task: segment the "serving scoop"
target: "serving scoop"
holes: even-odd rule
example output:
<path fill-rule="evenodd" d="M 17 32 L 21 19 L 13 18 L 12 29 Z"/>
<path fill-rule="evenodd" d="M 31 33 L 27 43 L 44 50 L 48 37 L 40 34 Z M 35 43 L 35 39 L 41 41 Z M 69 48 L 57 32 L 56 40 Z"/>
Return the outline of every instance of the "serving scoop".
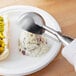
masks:
<path fill-rule="evenodd" d="M 64 46 L 68 45 L 69 43 L 73 41 L 73 39 L 71 37 L 63 35 L 61 32 L 57 31 L 52 28 L 47 26 L 42 16 L 39 14 L 35 12 L 28 12 L 23 14 L 19 17 L 18 22 L 19 25 L 20 23 L 20 27 L 23 29 L 28 31 L 32 33 L 38 34 L 42 34 L 46 31 L 48 31 L 48 32 L 53 34 L 54 35 L 61 41 Z M 51 24 L 50 25 L 51 27 Z"/>

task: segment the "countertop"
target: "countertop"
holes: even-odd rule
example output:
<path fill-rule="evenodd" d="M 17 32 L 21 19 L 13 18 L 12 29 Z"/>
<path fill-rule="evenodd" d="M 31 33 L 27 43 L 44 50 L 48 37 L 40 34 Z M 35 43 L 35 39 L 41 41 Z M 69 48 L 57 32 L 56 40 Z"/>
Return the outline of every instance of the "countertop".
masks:
<path fill-rule="evenodd" d="M 42 9 L 53 15 L 60 25 L 61 28 L 63 33 L 70 36 L 74 38 L 76 38 L 76 0 L 0 0 L 0 8 L 12 5 L 29 5 L 37 7 Z M 63 47 L 62 47 L 60 51 L 60 52 L 52 63 L 51 63 L 43 69 L 37 72 L 30 75 L 27 76 L 76 76 L 76 72 L 74 70 L 73 66 L 67 62 L 67 60 L 61 55 L 61 51 Z"/>

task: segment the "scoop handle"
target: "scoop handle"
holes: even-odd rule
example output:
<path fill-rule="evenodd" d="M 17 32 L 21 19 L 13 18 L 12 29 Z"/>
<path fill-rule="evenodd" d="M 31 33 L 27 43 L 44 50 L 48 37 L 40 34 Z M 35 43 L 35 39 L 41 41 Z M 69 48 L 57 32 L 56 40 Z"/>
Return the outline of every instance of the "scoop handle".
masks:
<path fill-rule="evenodd" d="M 57 37 L 62 43 L 64 46 L 68 45 L 69 43 L 73 41 L 73 39 L 71 37 L 63 35 L 63 34 L 58 31 L 55 30 L 50 27 L 46 26 L 42 26 L 44 29 L 50 33 L 51 33 Z"/>

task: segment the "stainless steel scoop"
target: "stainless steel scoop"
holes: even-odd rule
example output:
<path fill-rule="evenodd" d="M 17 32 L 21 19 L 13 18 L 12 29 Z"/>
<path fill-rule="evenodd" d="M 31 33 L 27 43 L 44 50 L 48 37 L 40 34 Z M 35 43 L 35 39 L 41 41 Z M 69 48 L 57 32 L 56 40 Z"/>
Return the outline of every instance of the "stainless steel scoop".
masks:
<path fill-rule="evenodd" d="M 45 21 L 41 15 L 35 12 L 29 12 L 22 14 L 18 19 L 17 24 L 18 22 L 18 26 L 19 24 L 21 28 L 28 31 L 32 33 L 38 34 L 42 34 L 46 31 L 48 31 L 48 32 L 53 34 L 54 35 L 61 41 L 64 46 L 68 45 L 69 43 L 73 41 L 74 40 L 70 37 L 64 35 L 60 32 L 55 30 L 54 29 L 47 26 L 45 22 Z"/>

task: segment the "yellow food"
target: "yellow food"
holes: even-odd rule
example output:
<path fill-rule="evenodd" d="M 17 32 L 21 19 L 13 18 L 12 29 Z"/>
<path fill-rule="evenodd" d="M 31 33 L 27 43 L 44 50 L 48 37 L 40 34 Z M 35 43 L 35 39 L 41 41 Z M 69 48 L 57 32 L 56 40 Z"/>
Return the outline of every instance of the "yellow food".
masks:
<path fill-rule="evenodd" d="M 9 52 L 8 39 L 8 16 L 4 14 L 5 15 L 1 15 L 0 18 L 0 61 L 4 60 L 5 59 L 9 56 Z"/>
<path fill-rule="evenodd" d="M 4 48 L 2 47 L 0 47 L 0 54 L 3 52 Z"/>
<path fill-rule="evenodd" d="M 4 49 L 5 45 L 4 40 L 5 37 L 3 33 L 4 31 L 4 22 L 3 17 L 0 16 L 0 54 L 3 53 L 3 52 L 5 48 Z"/>

